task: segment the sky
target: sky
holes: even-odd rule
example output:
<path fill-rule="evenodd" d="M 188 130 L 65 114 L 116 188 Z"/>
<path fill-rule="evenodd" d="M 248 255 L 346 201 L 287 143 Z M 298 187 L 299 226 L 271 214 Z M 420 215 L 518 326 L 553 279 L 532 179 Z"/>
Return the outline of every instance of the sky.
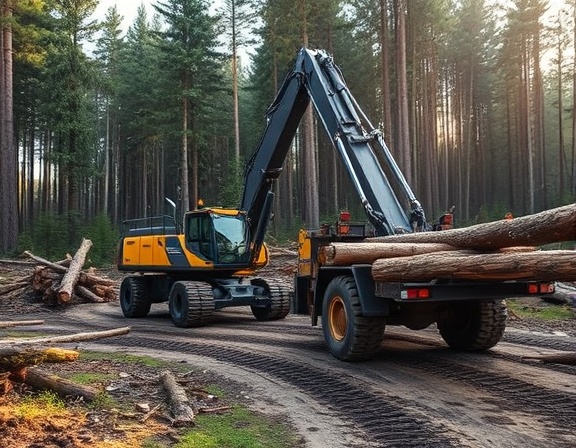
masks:
<path fill-rule="evenodd" d="M 136 16 L 138 7 L 143 4 L 147 10 L 149 19 L 151 18 L 154 12 L 152 6 L 153 0 L 100 0 L 99 4 L 96 9 L 93 18 L 101 21 L 104 19 L 109 8 L 116 5 L 118 12 L 124 19 L 122 26 L 124 34 L 132 24 Z"/>

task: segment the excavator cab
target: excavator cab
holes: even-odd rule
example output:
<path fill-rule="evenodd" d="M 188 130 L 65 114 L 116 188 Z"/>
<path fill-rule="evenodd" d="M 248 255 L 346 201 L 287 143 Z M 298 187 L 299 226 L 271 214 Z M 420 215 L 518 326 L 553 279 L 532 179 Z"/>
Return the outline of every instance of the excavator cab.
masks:
<path fill-rule="evenodd" d="M 217 266 L 223 265 L 240 266 L 246 266 L 250 259 L 249 248 L 249 233 L 246 221 L 246 214 L 235 210 L 227 209 L 207 208 L 193 211 L 186 213 L 184 220 L 185 241 L 188 250 L 200 258 Z"/>

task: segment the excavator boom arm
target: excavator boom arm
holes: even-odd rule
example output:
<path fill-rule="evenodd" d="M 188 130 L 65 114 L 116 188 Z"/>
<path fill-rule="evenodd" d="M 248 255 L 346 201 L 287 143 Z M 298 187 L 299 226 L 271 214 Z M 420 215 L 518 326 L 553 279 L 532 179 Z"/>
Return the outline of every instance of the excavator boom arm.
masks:
<path fill-rule="evenodd" d="M 261 229 L 262 220 L 268 220 L 270 209 L 269 205 L 273 183 L 280 173 L 289 148 L 305 110 L 311 100 L 322 123 L 337 151 L 360 197 L 361 202 L 369 219 L 379 235 L 413 232 L 413 226 L 424 228 L 426 224 L 423 210 L 385 144 L 381 133 L 372 126 L 349 91 L 339 70 L 327 53 L 321 50 L 314 51 L 304 48 L 299 53 L 292 71 L 288 74 L 275 99 L 267 111 L 267 125 L 261 140 L 246 168 L 245 177 L 245 188 L 240 209 L 247 211 L 249 224 L 254 235 L 257 228 Z M 400 189 L 412 209 L 409 217 L 398 199 L 377 157 L 375 150 L 379 150 Z"/>

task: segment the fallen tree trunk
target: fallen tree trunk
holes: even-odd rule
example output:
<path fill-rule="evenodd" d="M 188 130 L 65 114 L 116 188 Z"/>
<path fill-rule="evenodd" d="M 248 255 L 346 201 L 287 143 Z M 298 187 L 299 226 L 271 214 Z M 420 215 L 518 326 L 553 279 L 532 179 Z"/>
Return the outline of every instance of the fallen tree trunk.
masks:
<path fill-rule="evenodd" d="M 460 251 L 454 252 L 443 252 L 390 259 L 380 259 L 374 262 L 372 269 L 372 275 L 375 281 L 397 282 L 428 281 L 439 278 L 496 281 L 515 280 L 570 281 L 576 280 L 576 251 L 552 251 L 471 254 Z"/>
<path fill-rule="evenodd" d="M 58 343 L 81 342 L 100 339 L 122 335 L 129 333 L 131 327 L 122 327 L 116 329 L 94 332 L 79 333 L 63 336 L 58 336 L 12 341 L 4 341 L 0 340 L 0 343 L 15 345 L 24 345 Z"/>
<path fill-rule="evenodd" d="M 106 299 L 94 293 L 87 288 L 83 286 L 77 286 L 76 288 L 78 292 L 78 294 L 82 296 L 83 298 L 92 303 L 102 303 L 106 301 Z"/>
<path fill-rule="evenodd" d="M 490 250 L 513 246 L 539 246 L 551 243 L 576 240 L 576 203 L 548 210 L 535 214 L 508 220 L 503 220 L 462 228 L 431 232 L 422 232 L 371 238 L 366 241 L 394 243 L 404 242 L 409 243 L 436 243 L 449 244 L 456 247 L 480 250 Z"/>
<path fill-rule="evenodd" d="M 26 369 L 24 376 L 24 382 L 36 389 L 46 389 L 54 391 L 63 397 L 80 397 L 89 402 L 94 400 L 97 395 L 102 391 L 98 389 L 90 386 L 77 384 L 71 381 L 37 368 Z"/>
<path fill-rule="evenodd" d="M 9 346 L 0 348 L 0 371 L 12 371 L 44 363 L 53 363 L 68 362 L 78 360 L 79 354 L 77 351 L 59 348 L 33 347 Z"/>
<path fill-rule="evenodd" d="M 28 256 L 30 258 L 45 266 L 49 267 L 58 272 L 66 272 L 67 268 L 64 266 L 60 265 L 56 263 L 53 263 L 41 257 L 39 257 L 35 255 L 28 251 L 24 251 L 24 254 Z"/>
<path fill-rule="evenodd" d="M 83 239 L 79 248 L 73 258 L 68 269 L 65 274 L 61 282 L 57 293 L 58 301 L 61 303 L 66 303 L 71 299 L 75 285 L 77 283 L 88 252 L 92 245 L 92 241 L 88 239 Z"/>
<path fill-rule="evenodd" d="M 17 290 L 23 289 L 29 285 L 29 279 L 25 279 L 25 280 L 15 282 L 15 283 L 10 284 L 1 286 L 0 289 L 0 295 L 3 295 L 8 294 Z"/>
<path fill-rule="evenodd" d="M 9 328 L 19 326 L 27 326 L 40 325 L 44 324 L 44 320 L 28 320 L 26 321 L 0 321 L 0 328 Z"/>
<path fill-rule="evenodd" d="M 380 258 L 402 257 L 435 252 L 456 250 L 454 247 L 446 244 L 426 243 L 393 243 L 365 242 L 351 243 L 332 243 L 327 246 L 320 247 L 318 257 L 321 264 L 332 265 L 370 264 Z"/>
<path fill-rule="evenodd" d="M 526 356 L 522 357 L 523 360 L 527 360 L 540 361 L 543 363 L 553 363 L 569 365 L 576 365 L 576 352 L 566 352 L 568 353 L 556 354 L 537 355 L 531 356 Z"/>
<path fill-rule="evenodd" d="M 169 371 L 164 371 L 161 375 L 162 382 L 169 396 L 170 405 L 174 419 L 172 424 L 175 426 L 179 426 L 189 424 L 194 422 L 195 416 L 194 410 L 193 410 L 185 390 L 177 382 L 173 374 Z"/>

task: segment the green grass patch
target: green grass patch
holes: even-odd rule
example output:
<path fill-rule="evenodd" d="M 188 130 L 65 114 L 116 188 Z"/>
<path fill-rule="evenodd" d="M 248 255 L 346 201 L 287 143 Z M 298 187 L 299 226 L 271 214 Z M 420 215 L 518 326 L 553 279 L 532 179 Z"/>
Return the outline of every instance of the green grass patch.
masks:
<path fill-rule="evenodd" d="M 90 409 L 101 410 L 108 410 L 113 408 L 122 407 L 117 401 L 105 392 L 102 392 L 97 394 L 89 405 Z"/>
<path fill-rule="evenodd" d="M 154 368 L 174 368 L 179 365 L 181 370 L 186 368 L 176 363 L 161 360 L 145 355 L 136 355 L 124 353 L 96 352 L 84 351 L 80 355 L 80 359 L 87 361 L 95 360 L 93 361 L 103 360 L 114 361 L 130 365 L 142 365 Z"/>
<path fill-rule="evenodd" d="M 198 415 L 195 428 L 186 433 L 175 446 L 175 448 L 266 448 L 270 447 L 279 448 L 290 448 L 301 445 L 301 439 L 287 426 L 280 423 L 274 422 L 250 411 L 242 406 L 233 406 L 232 412 L 221 415 Z"/>
<path fill-rule="evenodd" d="M 535 301 L 534 304 L 515 300 L 507 300 L 507 306 L 517 315 L 522 318 L 534 318 L 548 321 L 559 320 L 568 320 L 576 318 L 576 313 L 574 309 L 568 306 L 561 305 L 547 304 L 548 303 L 540 304 Z"/>
<path fill-rule="evenodd" d="M 50 334 L 46 333 L 34 332 L 30 332 L 14 330 L 7 330 L 3 331 L 0 331 L 0 336 L 4 338 L 23 339 L 28 339 L 46 337 L 52 336 Z"/>
<path fill-rule="evenodd" d="M 76 383 L 84 385 L 93 385 L 97 383 L 103 383 L 107 382 L 111 380 L 118 379 L 118 375 L 114 373 L 83 372 L 76 372 L 78 373 L 73 373 L 67 376 L 67 378 Z"/>
<path fill-rule="evenodd" d="M 14 411 L 16 417 L 28 420 L 38 418 L 42 418 L 55 415 L 63 415 L 67 413 L 65 403 L 55 392 L 47 391 L 43 391 L 36 394 L 26 395 L 17 406 Z"/>
<path fill-rule="evenodd" d="M 217 385 L 212 384 L 205 386 L 205 389 L 207 393 L 215 396 L 221 398 L 225 396 L 225 393 L 222 388 Z"/>

